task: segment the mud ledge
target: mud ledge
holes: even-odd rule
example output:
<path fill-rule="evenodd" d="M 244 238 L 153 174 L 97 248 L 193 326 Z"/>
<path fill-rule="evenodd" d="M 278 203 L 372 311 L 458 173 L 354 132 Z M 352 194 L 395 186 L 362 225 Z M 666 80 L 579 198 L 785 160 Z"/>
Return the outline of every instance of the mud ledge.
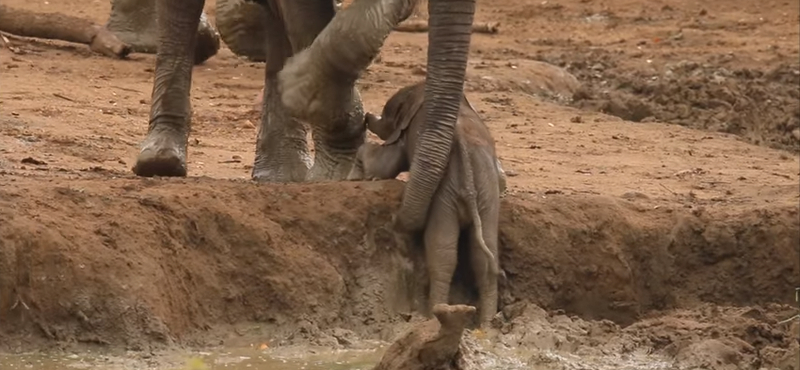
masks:
<path fill-rule="evenodd" d="M 42 186 L 42 178 L 4 178 L 0 182 L 16 181 L 15 187 L 0 187 L 0 326 L 0 342 L 12 347 L 35 343 L 76 342 L 98 343 L 135 349 L 160 344 L 189 344 L 214 328 L 251 322 L 274 329 L 273 335 L 284 335 L 309 325 L 319 328 L 343 327 L 367 337 L 386 337 L 385 324 L 407 321 L 404 309 L 395 305 L 404 272 L 391 268 L 406 257 L 388 230 L 391 212 L 396 208 L 403 185 L 397 181 L 272 185 L 203 178 L 75 180 L 49 178 L 51 186 Z M 793 290 L 800 272 L 797 259 L 800 231 L 797 206 L 760 207 L 730 215 L 721 209 L 691 210 L 677 205 L 656 207 L 634 200 L 586 195 L 514 195 L 504 199 L 501 229 L 501 256 L 510 282 L 501 289 L 502 305 L 524 300 L 591 319 L 609 319 L 625 326 L 649 311 L 709 303 L 739 305 L 793 302 Z"/>

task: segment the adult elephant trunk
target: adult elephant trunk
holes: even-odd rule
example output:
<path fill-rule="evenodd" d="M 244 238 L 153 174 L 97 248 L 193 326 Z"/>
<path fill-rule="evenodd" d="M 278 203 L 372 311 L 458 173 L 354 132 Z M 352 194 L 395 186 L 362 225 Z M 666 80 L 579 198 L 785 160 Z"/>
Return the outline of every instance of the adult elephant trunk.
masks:
<path fill-rule="evenodd" d="M 426 112 L 426 123 L 420 135 L 410 169 L 410 177 L 405 190 L 401 207 L 397 217 L 397 225 L 401 230 L 418 231 L 424 228 L 432 198 L 438 187 L 448 162 L 453 140 L 456 122 L 462 97 L 470 44 L 471 30 L 475 8 L 475 0 L 429 0 L 429 40 L 427 66 L 428 71 L 425 88 Z"/>
<path fill-rule="evenodd" d="M 396 25 L 410 15 L 416 0 L 358 0 L 341 10 L 319 34 L 309 47 L 297 53 L 288 60 L 278 76 L 283 103 L 293 116 L 311 122 L 325 122 L 342 111 L 344 105 L 342 92 L 352 88 L 360 75 L 378 54 L 385 40 Z"/>

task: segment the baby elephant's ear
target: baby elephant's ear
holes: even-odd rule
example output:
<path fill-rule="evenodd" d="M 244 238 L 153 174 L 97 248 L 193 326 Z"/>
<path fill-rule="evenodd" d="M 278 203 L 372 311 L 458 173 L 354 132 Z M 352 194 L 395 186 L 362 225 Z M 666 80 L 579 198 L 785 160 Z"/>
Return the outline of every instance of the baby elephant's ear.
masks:
<path fill-rule="evenodd" d="M 382 117 L 370 113 L 366 113 L 364 117 L 365 122 L 367 127 L 370 131 L 374 133 L 384 141 L 394 132 L 394 125 L 390 124 L 387 120 L 382 119 Z"/>

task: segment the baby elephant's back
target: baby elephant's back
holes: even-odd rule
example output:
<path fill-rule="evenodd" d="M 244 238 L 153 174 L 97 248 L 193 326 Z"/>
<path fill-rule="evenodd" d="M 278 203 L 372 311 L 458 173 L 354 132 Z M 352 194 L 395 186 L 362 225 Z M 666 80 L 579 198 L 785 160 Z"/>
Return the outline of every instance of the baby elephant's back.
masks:
<path fill-rule="evenodd" d="M 479 150 L 484 152 L 493 157 L 495 156 L 495 143 L 490 131 L 476 111 L 464 95 L 456 124 L 456 131 L 451 151 L 457 151 L 457 140 L 464 140 L 468 147 L 472 150 Z M 414 153 L 416 143 L 418 143 L 420 130 L 426 122 L 426 107 L 427 103 L 423 101 L 419 110 L 414 112 L 415 114 L 408 135 L 408 150 L 409 154 Z M 420 96 L 413 97 L 420 99 Z"/>
<path fill-rule="evenodd" d="M 456 127 L 456 132 L 459 139 L 464 140 L 468 147 L 473 150 L 481 150 L 488 151 L 491 156 L 495 156 L 495 144 L 490 131 L 474 108 L 464 95 L 460 109 Z"/>
<path fill-rule="evenodd" d="M 446 177 L 451 180 L 445 185 L 452 191 L 459 193 L 463 196 L 467 194 L 467 182 L 471 182 L 474 190 L 478 207 L 482 208 L 493 199 L 499 198 L 499 173 L 496 163 L 495 143 L 490 131 L 473 107 L 465 97 L 462 101 L 456 126 L 456 136 L 452 149 Z M 466 203 L 468 199 L 462 198 L 458 205 L 459 216 L 463 227 L 472 222 Z M 471 174 L 466 172 L 469 167 Z M 469 161 L 469 166 L 464 163 Z"/>

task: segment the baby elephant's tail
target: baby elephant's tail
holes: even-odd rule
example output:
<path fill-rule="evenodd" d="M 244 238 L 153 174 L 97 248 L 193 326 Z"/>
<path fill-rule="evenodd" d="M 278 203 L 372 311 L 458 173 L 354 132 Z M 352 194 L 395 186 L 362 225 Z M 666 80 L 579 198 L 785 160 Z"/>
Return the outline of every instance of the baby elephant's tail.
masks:
<path fill-rule="evenodd" d="M 492 251 L 488 247 L 483 236 L 482 223 L 477 204 L 477 193 L 475 187 L 475 179 L 468 150 L 462 138 L 456 136 L 456 142 L 459 147 L 465 174 L 464 179 L 464 184 L 466 188 L 466 202 L 473 221 L 473 228 L 475 232 L 475 236 L 481 248 L 488 258 L 489 269 L 491 273 L 497 275 L 499 272 L 499 261 Z"/>

